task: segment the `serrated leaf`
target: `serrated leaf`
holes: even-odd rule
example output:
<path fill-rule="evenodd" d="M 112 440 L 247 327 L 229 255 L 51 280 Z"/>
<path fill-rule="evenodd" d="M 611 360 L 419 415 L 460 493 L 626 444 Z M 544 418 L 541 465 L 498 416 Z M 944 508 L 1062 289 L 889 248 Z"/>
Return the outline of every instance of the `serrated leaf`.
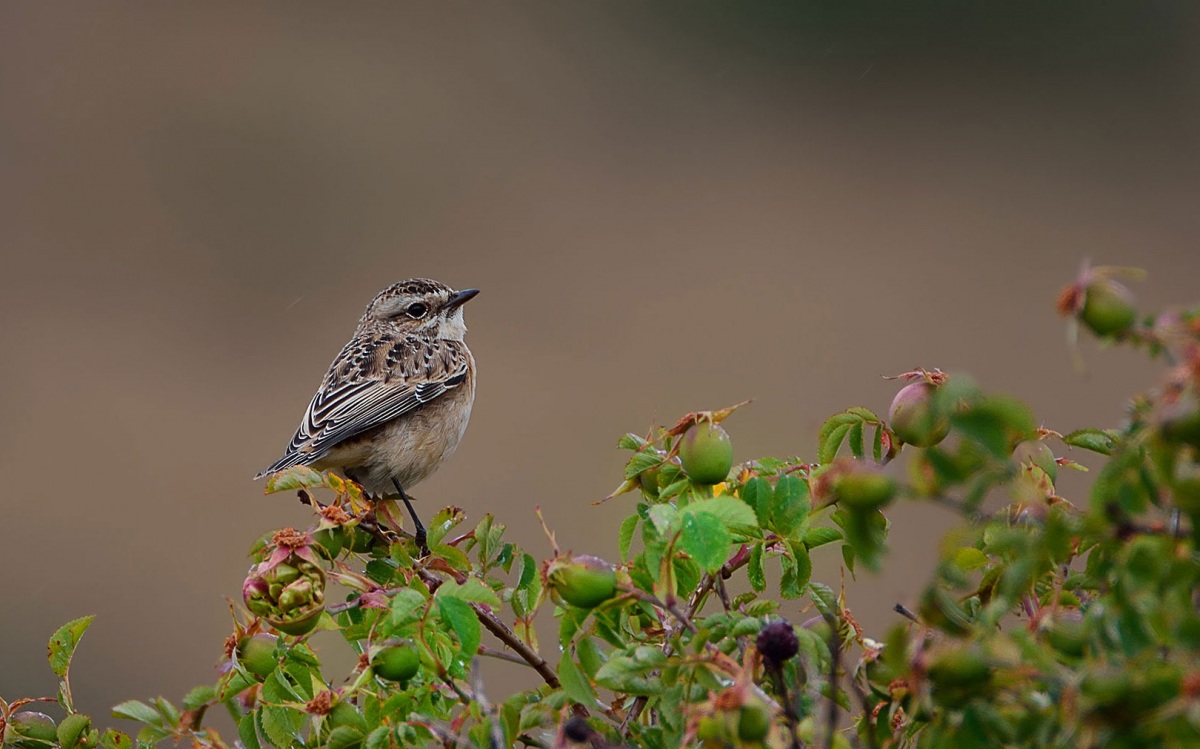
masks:
<path fill-rule="evenodd" d="M 788 545 L 788 552 L 781 558 L 783 565 L 783 572 L 780 583 L 780 593 L 783 598 L 792 599 L 802 596 L 811 579 L 812 567 L 811 559 L 805 546 L 801 543 L 793 543 Z"/>
<path fill-rule="evenodd" d="M 760 592 L 764 591 L 766 586 L 764 564 L 763 543 L 753 545 L 751 552 L 747 569 L 748 578 L 754 592 Z"/>
<path fill-rule="evenodd" d="M 386 726 L 379 726 L 368 735 L 364 745 L 364 749 L 387 749 L 391 747 L 391 728 Z"/>
<path fill-rule="evenodd" d="M 263 701 L 270 703 L 303 702 L 307 699 L 294 688 L 284 675 L 284 671 L 281 666 L 268 675 L 262 684 L 261 693 Z"/>
<path fill-rule="evenodd" d="M 687 514 L 703 513 L 714 515 L 726 526 L 757 526 L 757 519 L 754 509 L 745 502 L 733 496 L 725 495 L 718 497 L 697 501 L 683 508 L 680 512 L 686 519 Z"/>
<path fill-rule="evenodd" d="M 862 460 L 865 456 L 863 423 L 859 422 L 852 425 L 847 436 L 847 440 L 849 443 L 852 455 L 856 458 Z"/>
<path fill-rule="evenodd" d="M 753 509 L 759 526 L 764 527 L 768 525 L 770 521 L 771 506 L 773 494 L 773 489 L 768 481 L 760 477 L 753 477 L 747 481 L 741 490 L 741 499 Z"/>
<path fill-rule="evenodd" d="M 1117 439 L 1112 433 L 1097 429 L 1080 429 L 1063 436 L 1063 442 L 1069 446 L 1078 447 L 1104 455 L 1111 455 Z"/>
<path fill-rule="evenodd" d="M 810 596 L 819 612 L 826 618 L 837 618 L 839 611 L 836 594 L 827 585 L 820 583 L 810 583 L 808 591 Z"/>
<path fill-rule="evenodd" d="M 587 678 L 574 663 L 569 653 L 564 653 L 559 663 L 558 674 L 564 693 L 575 703 L 594 709 L 599 703 L 595 692 Z"/>
<path fill-rule="evenodd" d="M 714 572 L 720 569 L 728 558 L 732 547 L 732 538 L 724 522 L 716 514 L 701 512 L 689 512 L 682 515 L 682 532 L 679 543 L 680 548 L 707 572 Z"/>
<path fill-rule="evenodd" d="M 818 461 L 823 464 L 833 461 L 852 425 L 847 423 L 838 423 L 827 433 L 823 433 L 818 446 Z"/>
<path fill-rule="evenodd" d="M 618 542 L 620 558 L 624 561 L 628 560 L 629 551 L 640 517 L 636 514 L 632 514 L 625 518 L 620 525 Z"/>
<path fill-rule="evenodd" d="M 94 614 L 73 620 L 60 627 L 51 637 L 48 644 L 50 665 L 55 674 L 61 677 L 66 676 L 74 652 L 82 636 L 87 630 L 94 619 Z"/>
<path fill-rule="evenodd" d="M 458 638 L 464 659 L 468 661 L 474 657 L 480 645 L 482 636 L 480 623 L 473 608 L 467 602 L 454 598 L 438 598 L 437 602 L 440 615 L 444 622 L 449 625 Z"/>
<path fill-rule="evenodd" d="M 649 444 L 645 439 L 632 433 L 627 433 L 621 437 L 618 443 L 618 448 L 626 450 L 639 450 Z"/>
<path fill-rule="evenodd" d="M 243 716 L 238 722 L 237 728 L 239 737 L 245 749 L 261 749 L 255 722 L 255 714 L 252 712 Z"/>
<path fill-rule="evenodd" d="M 632 479 L 638 476 L 642 473 L 657 466 L 663 462 L 663 456 L 656 451 L 636 452 L 631 458 L 625 468 L 624 477 L 627 479 Z"/>
<path fill-rule="evenodd" d="M 266 705 L 261 708 L 261 726 L 270 743 L 277 747 L 288 747 L 300 744 L 298 735 L 304 721 L 304 714 L 292 709 L 280 706 Z"/>
<path fill-rule="evenodd" d="M 100 746 L 106 749 L 132 749 L 133 745 L 132 739 L 128 735 L 115 729 L 110 728 L 100 735 Z"/>
<path fill-rule="evenodd" d="M 265 493 L 269 494 L 281 492 L 321 486 L 325 485 L 325 479 L 321 473 L 308 466 L 295 466 L 271 475 L 267 478 Z"/>
<path fill-rule="evenodd" d="M 419 592 L 410 588 L 399 590 L 392 596 L 390 604 L 391 614 L 391 623 L 394 628 L 420 619 L 427 601 L 425 597 Z"/>
<path fill-rule="evenodd" d="M 479 579 L 474 577 L 469 577 L 461 584 L 446 582 L 439 586 L 435 594 L 436 599 L 451 597 L 467 602 L 475 602 L 482 603 L 498 608 L 501 604 L 501 600 L 495 592 Z"/>
<path fill-rule="evenodd" d="M 797 476 L 789 475 L 780 478 L 776 485 L 772 501 L 772 521 L 775 528 L 780 534 L 789 537 L 806 523 L 811 507 L 808 484 Z"/>
<path fill-rule="evenodd" d="M 112 716 L 131 720 L 150 725 L 162 725 L 162 717 L 156 709 L 149 705 L 138 700 L 130 700 L 117 705 L 112 708 Z"/>
<path fill-rule="evenodd" d="M 808 529 L 804 538 L 804 542 L 808 549 L 811 550 L 826 544 L 843 539 L 842 533 L 836 529 L 828 527 L 813 527 Z"/>
<path fill-rule="evenodd" d="M 216 700 L 216 691 L 214 687 L 210 685 L 202 685 L 194 688 L 186 694 L 182 701 L 184 708 L 188 710 L 195 710 L 206 704 Z"/>
<path fill-rule="evenodd" d="M 618 656 L 611 659 L 598 670 L 595 677 L 597 684 L 614 691 L 635 695 L 653 696 L 661 691 L 662 685 L 659 679 L 649 677 L 648 674 L 654 670 L 654 666 L 641 663 L 629 656 Z"/>
<path fill-rule="evenodd" d="M 649 519 L 660 536 L 668 538 L 673 535 L 679 529 L 679 512 L 674 505 L 667 504 L 658 504 L 651 507 L 648 513 Z"/>

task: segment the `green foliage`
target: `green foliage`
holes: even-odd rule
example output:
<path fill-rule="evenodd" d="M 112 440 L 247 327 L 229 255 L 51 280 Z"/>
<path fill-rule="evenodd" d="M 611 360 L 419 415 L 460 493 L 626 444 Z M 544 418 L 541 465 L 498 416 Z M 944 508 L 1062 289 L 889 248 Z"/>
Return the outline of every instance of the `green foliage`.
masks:
<path fill-rule="evenodd" d="M 855 407 L 831 416 L 807 448 L 818 460 L 762 458 L 728 468 L 725 441 L 715 469 L 699 470 L 693 453 L 680 460 L 681 442 L 727 419 L 735 409 L 688 414 L 672 427 L 619 440 L 629 457 L 618 493 L 633 493 L 613 551 L 620 564 L 559 552 L 549 531 L 550 560 L 518 547 L 491 515 L 469 527 L 463 512 L 449 507 L 430 521 L 426 558 L 411 539 L 388 528 L 389 506 L 336 475 L 298 468 L 270 478 L 269 491 L 301 491 L 315 511 L 312 529 L 265 534 L 256 544 L 244 594 L 249 609 L 236 614 L 219 677 L 174 703 L 162 698 L 121 702 L 112 715 L 138 724 L 134 734 L 97 730 L 72 705 L 69 677 L 70 657 L 92 618 L 67 623 L 49 641 L 50 668 L 62 679 L 56 699 L 62 720 L 33 711 L 36 700 L 0 701 L 4 746 L 128 747 L 187 742 L 197 746 L 316 747 L 623 745 L 641 747 L 963 747 L 1192 746 L 1200 740 L 1200 311 L 1174 311 L 1144 321 L 1097 305 L 1112 270 L 1093 269 L 1063 293 L 1058 309 L 1110 341 L 1140 347 L 1168 365 L 1159 387 L 1134 398 L 1124 425 L 1058 434 L 1013 398 L 984 391 L 966 376 L 921 370 L 902 375 L 900 409 L 910 423 L 898 430 L 867 408 Z M 852 573 L 888 563 L 888 514 L 900 503 L 932 502 L 958 514 L 962 523 L 942 540 L 940 561 L 913 610 L 897 605 L 897 624 L 870 638 L 853 617 L 843 591 L 813 580 L 813 555 L 830 555 Z M 488 693 L 477 665 L 486 656 L 526 664 L 542 685 L 506 696 Z M 350 673 L 331 673 L 308 644 L 313 629 L 336 631 L 358 659 Z M 1100 463 L 1087 496 L 1060 496 L 1059 468 L 1083 468 L 1057 452 L 1086 450 Z M 214 707 L 233 717 L 238 737 L 222 737 L 205 722 Z M 535 624 L 544 610 L 557 620 L 553 643 L 540 644 Z"/>

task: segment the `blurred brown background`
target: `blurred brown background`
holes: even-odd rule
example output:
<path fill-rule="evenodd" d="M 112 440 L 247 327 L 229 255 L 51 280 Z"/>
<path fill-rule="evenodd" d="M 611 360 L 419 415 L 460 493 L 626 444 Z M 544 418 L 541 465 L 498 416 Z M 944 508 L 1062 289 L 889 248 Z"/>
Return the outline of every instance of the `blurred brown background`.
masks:
<path fill-rule="evenodd" d="M 532 513 L 540 503 L 564 547 L 615 557 L 615 527 L 634 500 L 590 506 L 620 481 L 619 435 L 692 410 L 757 399 L 728 423 L 738 456 L 813 454 L 819 422 L 850 404 L 885 409 L 896 386 L 879 378 L 918 365 L 973 372 L 984 384 L 1027 399 L 1051 428 L 1115 424 L 1125 395 L 1152 383 L 1155 369 L 1130 352 L 1085 350 L 1090 374 L 1074 371 L 1051 302 L 1083 260 L 1145 266 L 1152 276 L 1136 289 L 1145 308 L 1197 300 L 1200 173 L 1197 16 L 1188 3 L 946 3 L 925 5 L 611 3 L 309 4 L 4 3 L 0 9 L 0 468 L 5 481 L 0 536 L 0 696 L 54 693 L 44 643 L 58 624 L 87 612 L 99 615 L 76 660 L 74 684 L 82 709 L 101 715 L 124 698 L 180 695 L 209 680 L 230 624 L 224 597 L 238 595 L 253 538 L 308 516 L 290 496 L 265 497 L 249 477 L 277 457 L 319 379 L 369 299 L 391 281 L 422 274 L 484 291 L 467 311 L 481 376 L 474 420 L 458 456 L 416 492 L 427 511 L 446 503 L 496 513 L 535 554 L 548 551 Z M 848 601 L 870 626 L 891 621 L 891 604 L 911 600 L 937 551 L 930 536 L 954 522 L 941 510 L 911 507 L 897 513 L 888 573 L 852 584 Z M 817 578 L 837 583 L 837 551 L 818 554 Z"/>

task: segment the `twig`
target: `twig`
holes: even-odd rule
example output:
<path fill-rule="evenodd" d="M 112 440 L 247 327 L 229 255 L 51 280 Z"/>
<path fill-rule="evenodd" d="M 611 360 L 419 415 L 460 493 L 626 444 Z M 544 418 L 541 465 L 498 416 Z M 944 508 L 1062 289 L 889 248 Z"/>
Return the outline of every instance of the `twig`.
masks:
<path fill-rule="evenodd" d="M 825 749 L 832 749 L 834 744 L 839 707 L 837 700 L 838 686 L 838 674 L 841 657 L 841 638 L 839 630 L 839 623 L 834 616 L 830 615 L 825 618 L 831 629 L 830 643 L 831 657 L 827 718 L 827 734 L 825 738 Z"/>
<path fill-rule="evenodd" d="M 523 659 L 516 655 L 499 650 L 493 649 L 485 645 L 481 645 L 477 653 L 482 656 L 517 664 L 522 665 L 530 665 Z"/>
<path fill-rule="evenodd" d="M 782 705 L 785 719 L 787 723 L 791 738 L 790 745 L 792 749 L 802 749 L 803 745 L 799 738 L 798 730 L 799 717 L 796 712 L 781 664 L 773 660 L 764 658 L 764 665 L 774 684 Z"/>
<path fill-rule="evenodd" d="M 750 558 L 750 550 L 748 545 L 743 544 L 716 573 L 704 575 L 698 587 L 691 595 L 685 617 L 676 616 L 681 622 L 690 620 L 702 607 L 706 596 L 715 586 L 718 579 L 729 579 L 735 571 L 746 565 Z M 628 725 L 637 721 L 648 703 L 649 698 L 643 695 L 638 696 L 618 728 L 620 734 L 625 735 Z M 663 647 L 664 654 L 670 656 L 673 652 L 673 645 L 668 637 Z M 670 612 L 676 615 L 676 610 Z"/>
<path fill-rule="evenodd" d="M 471 605 L 481 623 L 486 628 L 495 636 L 515 652 L 542 677 L 546 684 L 553 689 L 558 689 L 561 685 L 555 673 L 541 656 L 516 636 L 514 632 L 482 604 L 473 601 Z"/>
<path fill-rule="evenodd" d="M 901 603 L 896 603 L 893 610 L 908 619 L 914 623 L 919 624 L 921 623 L 917 615 Z"/>
<path fill-rule="evenodd" d="M 490 737 L 490 749 L 504 749 L 504 739 L 503 730 L 497 717 L 495 709 L 487 699 L 483 683 L 482 672 L 477 660 L 472 665 L 472 686 L 475 700 L 479 704 L 481 712 L 488 717 L 491 726 Z"/>

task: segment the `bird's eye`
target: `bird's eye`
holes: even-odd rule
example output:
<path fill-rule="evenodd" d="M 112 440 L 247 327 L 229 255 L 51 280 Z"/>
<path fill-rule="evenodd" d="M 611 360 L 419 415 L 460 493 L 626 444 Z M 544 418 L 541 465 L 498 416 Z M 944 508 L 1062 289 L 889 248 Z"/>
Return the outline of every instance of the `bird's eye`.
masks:
<path fill-rule="evenodd" d="M 414 319 L 419 319 L 425 316 L 428 312 L 428 307 L 426 304 L 417 302 L 408 306 L 405 311 L 408 316 Z"/>

